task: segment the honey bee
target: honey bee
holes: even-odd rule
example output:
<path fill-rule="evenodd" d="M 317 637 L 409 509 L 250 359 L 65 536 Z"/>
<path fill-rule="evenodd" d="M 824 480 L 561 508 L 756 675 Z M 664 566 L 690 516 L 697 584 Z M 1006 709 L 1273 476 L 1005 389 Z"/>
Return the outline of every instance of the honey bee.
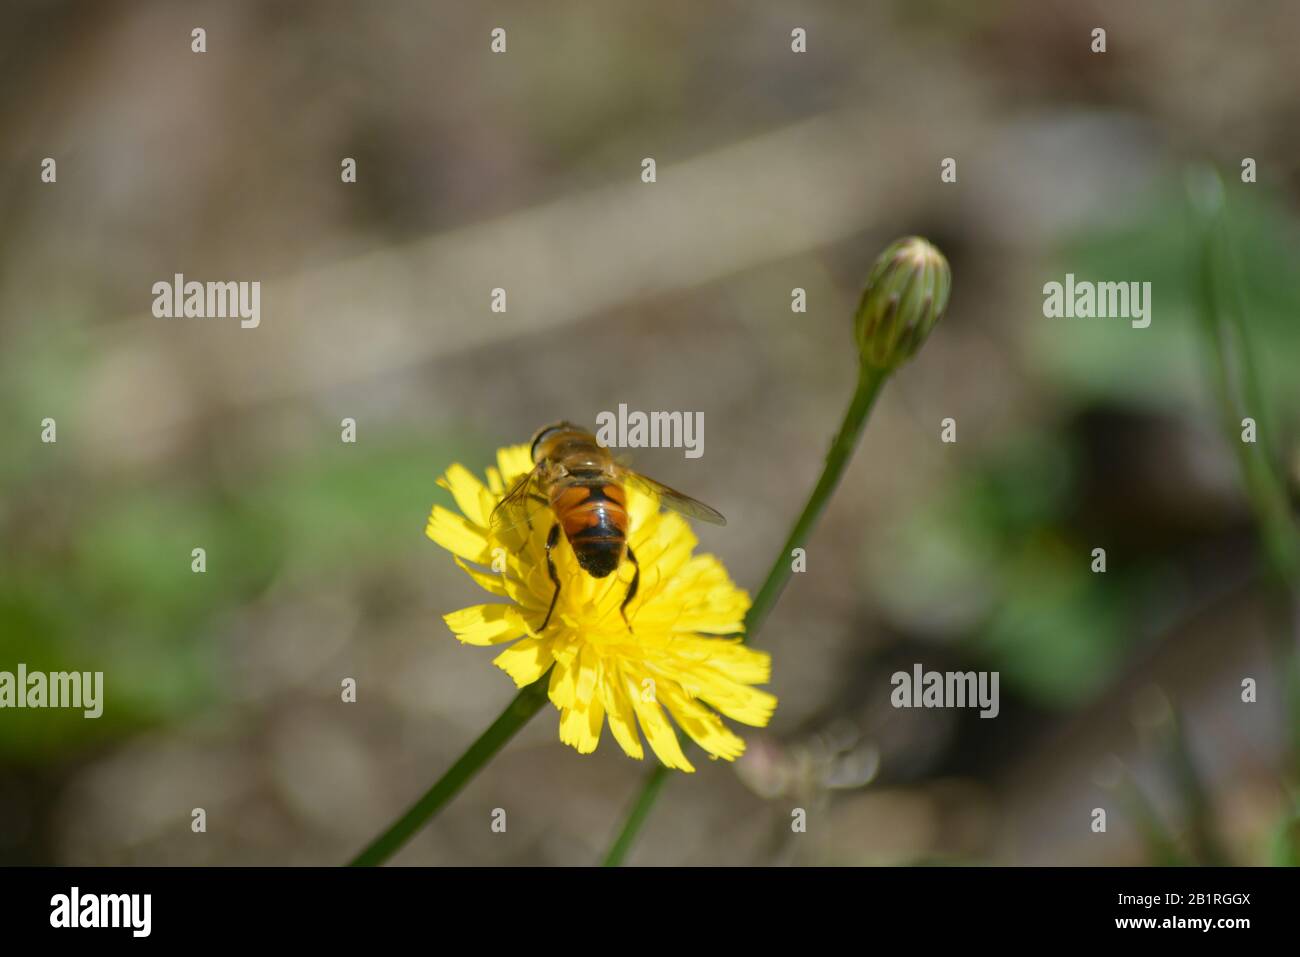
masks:
<path fill-rule="evenodd" d="M 593 434 L 564 420 L 537 430 L 530 445 L 534 468 L 516 482 L 493 510 L 489 522 L 497 534 L 524 523 L 531 527 L 534 515 L 548 507 L 554 519 L 545 543 L 549 577 L 555 587 L 550 606 L 539 631 L 547 627 L 561 591 L 552 554 L 562 531 L 583 571 L 597 580 L 608 576 L 618 568 L 626 555 L 636 569 L 620 609 L 626 623 L 626 607 L 636 595 L 640 576 L 639 565 L 627 539 L 629 522 L 625 485 L 657 497 L 661 504 L 682 514 L 717 525 L 726 525 L 725 517 L 707 505 L 637 473 L 615 461 L 609 450 L 599 444 Z"/>

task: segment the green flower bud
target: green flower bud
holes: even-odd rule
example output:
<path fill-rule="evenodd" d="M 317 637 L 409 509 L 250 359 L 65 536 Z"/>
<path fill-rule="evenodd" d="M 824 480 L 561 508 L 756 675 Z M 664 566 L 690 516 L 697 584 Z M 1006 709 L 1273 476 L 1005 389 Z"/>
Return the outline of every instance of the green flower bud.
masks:
<path fill-rule="evenodd" d="M 894 242 L 882 253 L 873 266 L 855 318 L 855 336 L 862 361 L 869 366 L 892 371 L 915 354 L 944 313 L 948 304 L 951 282 L 950 268 L 944 256 L 930 242 L 918 237 L 908 237 Z"/>

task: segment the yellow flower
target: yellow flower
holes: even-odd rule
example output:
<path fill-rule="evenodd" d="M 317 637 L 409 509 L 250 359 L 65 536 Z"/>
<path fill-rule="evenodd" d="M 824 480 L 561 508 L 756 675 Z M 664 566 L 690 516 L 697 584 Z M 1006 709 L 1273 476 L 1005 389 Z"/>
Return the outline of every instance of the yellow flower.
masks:
<path fill-rule="evenodd" d="M 692 555 L 697 541 L 687 522 L 677 514 L 660 512 L 656 500 L 634 488 L 626 488 L 630 520 L 629 541 L 640 563 L 641 578 L 637 594 L 626 609 L 630 630 L 619 610 L 634 571 L 628 561 L 613 575 L 597 580 L 582 571 L 563 535 L 553 555 L 561 589 L 550 623 L 539 633 L 554 591 L 546 566 L 545 541 L 554 519 L 549 509 L 540 509 L 531 523 L 493 534 L 489 524 L 492 510 L 517 478 L 533 468 L 527 444 L 501 449 L 484 483 L 461 465 L 453 465 L 438 482 L 451 493 L 461 514 L 435 505 L 425 534 L 454 555 L 456 562 L 482 589 L 506 601 L 471 606 L 444 616 L 459 641 L 475 645 L 513 644 L 493 660 L 520 688 L 537 680 L 552 666 L 548 696 L 560 712 L 560 739 L 585 754 L 595 751 L 606 719 L 616 741 L 631 758 L 643 759 L 638 723 L 656 756 L 669 767 L 693 772 L 665 710 L 683 731 L 712 756 L 733 760 L 744 751 L 744 741 L 727 727 L 717 713 L 752 726 L 766 726 L 777 702 L 774 696 L 752 686 L 770 680 L 770 657 L 739 642 L 750 597 L 732 583 L 723 565 L 711 555 Z"/>

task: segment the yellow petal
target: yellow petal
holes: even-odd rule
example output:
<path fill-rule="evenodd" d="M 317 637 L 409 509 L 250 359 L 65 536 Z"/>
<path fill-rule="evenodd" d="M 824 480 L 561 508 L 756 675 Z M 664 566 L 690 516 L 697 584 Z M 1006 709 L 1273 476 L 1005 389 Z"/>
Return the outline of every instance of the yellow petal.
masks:
<path fill-rule="evenodd" d="M 750 726 L 763 727 L 768 724 L 777 704 L 777 698 L 770 693 L 745 685 L 733 682 L 720 683 L 708 682 L 701 687 L 697 696 L 725 716 Z"/>
<path fill-rule="evenodd" d="M 659 512 L 659 504 L 657 498 L 646 494 L 636 487 L 626 487 L 627 508 L 629 515 L 629 524 L 633 532 L 634 542 L 641 542 L 645 541 L 650 521 Z"/>
<path fill-rule="evenodd" d="M 706 665 L 715 672 L 731 680 L 745 684 L 762 684 L 770 681 L 771 665 L 770 654 L 749 647 L 734 639 L 706 638 L 691 636 L 677 636 L 672 645 L 673 653 L 681 660 Z"/>
<path fill-rule="evenodd" d="M 522 475 L 532 470 L 534 464 L 531 457 L 529 444 L 522 444 L 499 449 L 497 454 L 498 466 L 505 487 L 508 488 Z"/>
<path fill-rule="evenodd" d="M 466 518 L 440 506 L 435 506 L 431 511 L 426 528 L 426 536 L 455 555 L 472 562 L 485 565 L 490 564 L 490 552 L 488 540 L 484 531 L 471 523 Z"/>
<path fill-rule="evenodd" d="M 725 642 L 721 648 L 714 650 L 710 658 L 710 664 L 724 674 L 736 681 L 746 684 L 762 684 L 770 681 L 771 671 L 771 656 L 766 652 L 758 651 L 738 642 Z"/>
<path fill-rule="evenodd" d="M 644 753 L 636 727 L 635 715 L 624 679 L 620 676 L 614 676 L 603 682 L 600 690 L 612 733 L 616 741 L 627 755 L 638 760 L 643 759 Z"/>
<path fill-rule="evenodd" d="M 580 753 L 591 753 L 597 748 L 603 724 L 603 707 L 599 697 L 594 697 L 588 704 L 562 710 L 560 724 L 560 738 L 562 742 L 573 747 Z"/>
<path fill-rule="evenodd" d="M 502 597 L 510 597 L 506 584 L 501 575 L 481 571 L 470 566 L 454 555 L 454 560 L 458 566 L 482 588 L 492 594 Z"/>
<path fill-rule="evenodd" d="M 468 644 L 484 646 L 498 644 L 518 638 L 525 634 L 525 625 L 516 607 L 508 604 L 479 604 L 444 615 L 444 619 L 459 640 Z"/>
<path fill-rule="evenodd" d="M 673 682 L 663 681 L 660 685 L 659 699 L 679 726 L 698 744 L 712 755 L 728 760 L 733 760 L 743 754 L 745 747 L 744 741 L 725 726 L 718 716 L 699 703 L 690 699 Z"/>
<path fill-rule="evenodd" d="M 682 751 L 676 733 L 657 702 L 643 700 L 643 695 L 635 694 L 632 698 L 632 703 L 641 727 L 652 750 L 666 766 L 690 772 L 695 770 Z"/>
<path fill-rule="evenodd" d="M 574 697 L 576 702 L 583 704 L 592 700 L 596 693 L 600 663 L 598 654 L 590 644 L 583 644 L 578 660 L 578 668 L 575 678 Z"/>
<path fill-rule="evenodd" d="M 490 514 L 496 503 L 496 499 L 482 482 L 463 465 L 456 463 L 449 468 L 444 477 L 438 480 L 438 484 L 450 491 L 458 507 L 470 521 L 484 529 L 488 527 Z"/>
<path fill-rule="evenodd" d="M 643 574 L 643 586 L 648 593 L 638 614 L 638 621 L 643 627 L 671 629 L 685 635 L 707 634 L 730 635 L 743 632 L 743 618 L 750 605 L 749 595 L 731 583 L 724 567 L 711 555 L 693 557 L 682 566 L 676 577 L 656 588 L 654 575 L 659 571 Z"/>
<path fill-rule="evenodd" d="M 649 524 L 653 532 L 647 536 L 634 536 L 634 546 L 640 559 L 656 569 L 658 577 L 665 582 L 670 582 L 678 577 L 685 569 L 697 542 L 696 538 L 688 523 L 680 516 L 674 513 L 665 513 Z"/>
<path fill-rule="evenodd" d="M 505 671 L 514 681 L 517 687 L 522 687 L 535 681 L 542 676 L 554 661 L 549 641 L 533 638 L 525 638 L 506 649 L 493 660 L 493 664 Z"/>
<path fill-rule="evenodd" d="M 575 703 L 575 681 L 577 670 L 576 663 L 573 659 L 561 654 L 556 654 L 556 663 L 552 673 L 548 689 L 548 696 L 552 703 L 562 710 L 573 707 Z"/>

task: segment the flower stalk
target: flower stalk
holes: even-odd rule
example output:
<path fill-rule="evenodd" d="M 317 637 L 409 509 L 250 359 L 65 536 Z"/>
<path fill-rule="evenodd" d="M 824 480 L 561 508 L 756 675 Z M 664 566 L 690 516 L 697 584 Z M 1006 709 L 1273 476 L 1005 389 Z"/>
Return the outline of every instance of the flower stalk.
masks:
<path fill-rule="evenodd" d="M 748 641 L 759 630 L 779 598 L 792 573 L 791 550 L 806 543 L 837 488 L 857 446 L 888 375 L 913 356 L 945 312 L 950 292 L 950 271 L 946 260 L 930 242 L 911 236 L 891 244 L 875 262 L 855 317 L 855 337 L 859 353 L 859 368 L 856 389 L 828 453 L 818 481 L 770 569 L 745 618 L 745 632 L 741 640 Z M 655 767 L 649 773 L 619 833 L 603 860 L 604 866 L 620 866 L 668 777 L 663 768 Z"/>
<path fill-rule="evenodd" d="M 792 573 L 791 551 L 807 541 L 835 491 L 857 445 L 888 371 L 865 364 L 861 366 L 857 388 L 830 450 L 818 482 L 791 530 L 782 549 L 778 551 L 767 576 L 746 616 L 742 642 L 752 638 L 777 602 Z M 648 771 L 643 785 L 618 835 L 605 856 L 603 865 L 609 867 L 621 866 L 668 777 L 666 768 L 658 766 Z"/>
<path fill-rule="evenodd" d="M 1189 190 L 1201 233 L 1198 259 L 1194 273 L 1199 279 L 1198 301 L 1202 332 L 1211 358 L 1212 377 L 1226 439 L 1234 450 L 1269 565 L 1278 582 L 1295 600 L 1300 590 L 1300 535 L 1289 503 L 1284 476 L 1279 469 L 1269 412 L 1249 339 L 1245 317 L 1246 311 L 1230 236 L 1227 227 L 1222 181 L 1212 169 L 1194 169 L 1189 175 Z M 1239 431 L 1246 416 L 1256 420 L 1259 438 L 1252 445 L 1240 440 Z"/>
<path fill-rule="evenodd" d="M 1279 653 L 1284 668 L 1292 759 L 1291 776 L 1292 800 L 1300 808 L 1300 529 L 1293 514 L 1285 478 L 1274 443 L 1269 411 L 1248 336 L 1245 301 L 1226 214 L 1223 181 L 1212 167 L 1189 169 L 1186 181 L 1193 218 L 1199 231 L 1194 272 L 1200 282 L 1196 292 L 1201 326 L 1226 441 L 1233 448 L 1268 567 L 1278 610 Z M 1239 431 L 1247 417 L 1255 420 L 1259 434 L 1255 443 L 1243 442 Z"/>
<path fill-rule="evenodd" d="M 398 850 L 468 782 L 547 702 L 547 687 L 551 678 L 549 672 L 520 690 L 503 712 L 435 784 L 404 814 L 351 861 L 349 867 L 377 866 L 385 862 Z"/>

